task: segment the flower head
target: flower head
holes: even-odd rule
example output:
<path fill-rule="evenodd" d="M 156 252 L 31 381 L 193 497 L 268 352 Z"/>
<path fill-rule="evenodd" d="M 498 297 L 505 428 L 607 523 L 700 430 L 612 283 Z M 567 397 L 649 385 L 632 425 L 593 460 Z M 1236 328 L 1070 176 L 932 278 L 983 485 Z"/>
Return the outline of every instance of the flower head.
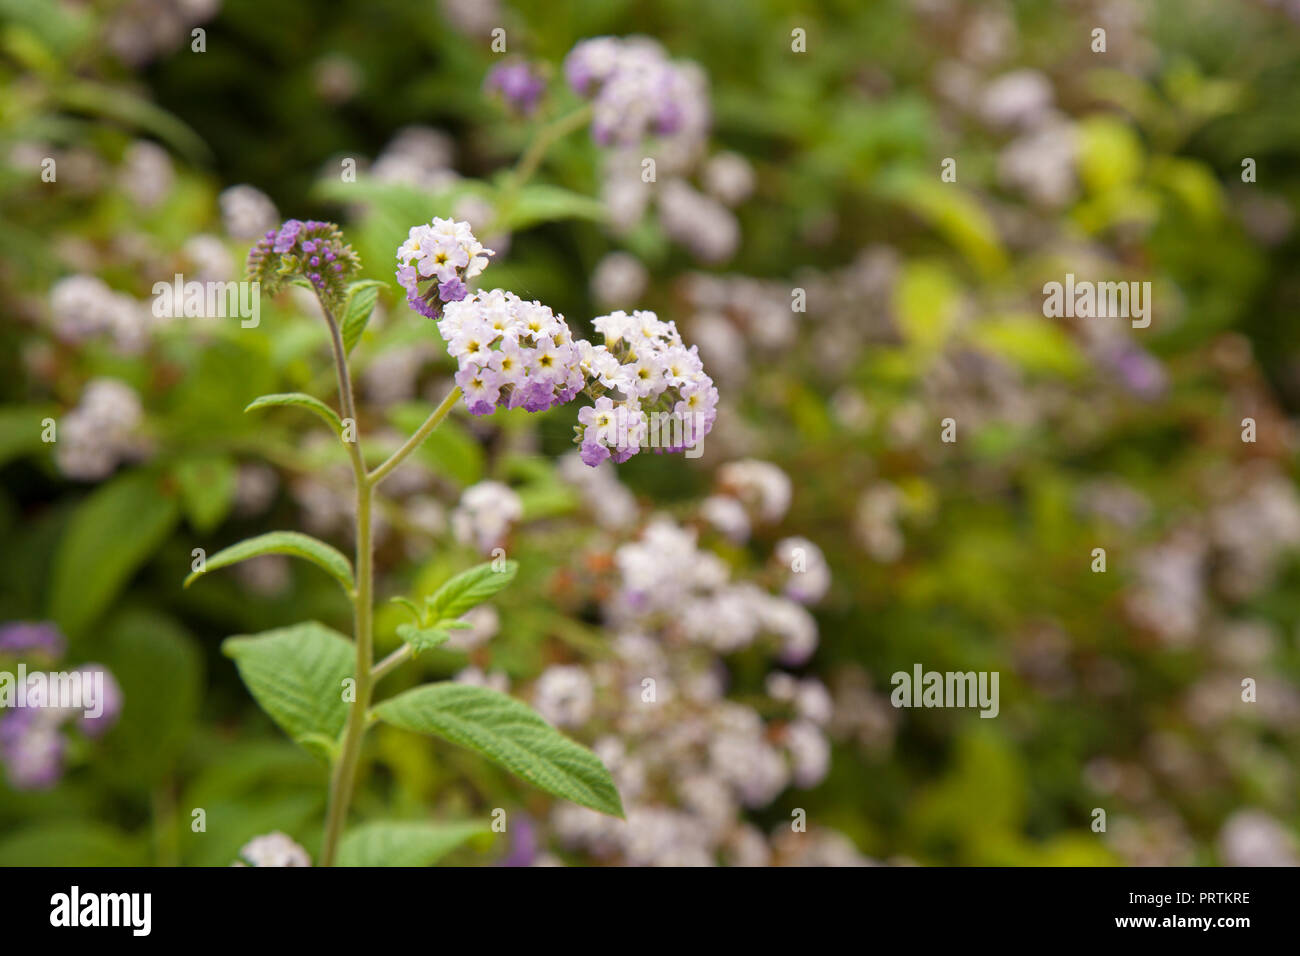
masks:
<path fill-rule="evenodd" d="M 412 227 L 405 242 L 397 250 L 397 279 L 406 291 L 409 306 L 426 317 L 438 319 L 445 303 L 460 301 L 469 293 L 465 282 L 479 275 L 487 265 L 493 250 L 485 249 L 474 235 L 468 223 L 435 217 L 430 224 Z"/>
<path fill-rule="evenodd" d="M 516 61 L 499 64 L 490 70 L 484 84 L 485 91 L 499 94 L 508 108 L 514 112 L 524 116 L 531 115 L 546 88 L 545 79 L 528 63 Z"/>
<path fill-rule="evenodd" d="M 654 312 L 638 311 L 629 314 L 619 311 L 593 319 L 594 328 L 604 336 L 604 344 L 580 343 L 582 371 L 589 377 L 587 390 L 595 399 L 595 405 L 580 410 L 575 442 L 581 443 L 582 460 L 593 467 L 607 458 L 623 463 L 645 445 L 670 452 L 692 449 L 706 436 L 716 420 L 717 392 L 700 359 L 696 347 L 685 347 L 673 321 L 661 321 Z"/>
<path fill-rule="evenodd" d="M 584 385 L 579 350 L 563 318 L 537 302 L 528 302 L 509 292 L 494 290 L 447 303 L 438 327 L 459 367 L 455 379 L 465 394 L 466 404 L 473 415 L 487 414 L 500 407 L 542 411 L 571 400 Z"/>
<path fill-rule="evenodd" d="M 686 131 L 695 132 L 707 127 L 709 119 L 708 97 L 702 75 L 692 65 L 671 62 L 658 42 L 642 37 L 627 38 L 601 37 L 580 42 L 569 52 L 564 64 L 565 77 L 572 89 L 580 95 L 590 97 L 593 103 L 592 136 L 601 146 L 634 146 L 650 135 L 671 136 Z"/>
<path fill-rule="evenodd" d="M 275 292 L 285 283 L 295 278 L 304 278 L 331 306 L 338 307 L 344 302 L 346 286 L 360 269 L 360 258 L 343 240 L 341 230 L 332 223 L 291 219 L 282 224 L 278 230 L 270 230 L 250 249 L 246 270 L 249 279 L 259 281 L 267 292 Z"/>

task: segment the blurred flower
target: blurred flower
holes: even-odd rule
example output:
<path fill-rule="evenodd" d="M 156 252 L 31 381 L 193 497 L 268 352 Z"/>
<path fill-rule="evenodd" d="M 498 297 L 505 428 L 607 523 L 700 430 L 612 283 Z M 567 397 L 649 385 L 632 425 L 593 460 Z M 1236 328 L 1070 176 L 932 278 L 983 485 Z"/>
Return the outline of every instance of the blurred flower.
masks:
<path fill-rule="evenodd" d="M 484 85 L 486 91 L 500 95 L 507 108 L 520 115 L 527 116 L 533 114 L 539 100 L 546 90 L 546 82 L 542 75 L 529 64 L 522 61 L 512 61 L 495 65 L 488 72 Z"/>
<path fill-rule="evenodd" d="M 739 224 L 735 216 L 725 205 L 697 191 L 682 179 L 673 178 L 663 183 L 659 195 L 659 218 L 665 233 L 675 241 L 686 247 L 703 263 L 718 263 L 730 259 L 737 251 L 740 239 Z"/>
<path fill-rule="evenodd" d="M 119 174 L 122 185 L 134 204 L 147 209 L 155 207 L 167 197 L 174 180 L 174 171 L 169 154 L 161 146 L 146 140 L 133 142 L 125 153 L 121 170 Z"/>
<path fill-rule="evenodd" d="M 142 447 L 137 431 L 143 419 L 141 403 L 135 392 L 123 382 L 106 378 L 92 381 L 85 388 L 78 406 L 64 416 L 59 423 L 55 451 L 55 462 L 66 477 L 82 481 L 97 481 L 108 476 L 122 461 L 135 457 Z"/>
<path fill-rule="evenodd" d="M 20 656 L 34 652 L 47 658 L 58 659 L 65 652 L 66 640 L 54 624 L 47 622 L 10 622 L 0 626 L 0 654 Z"/>
<path fill-rule="evenodd" d="M 273 867 L 311 867 L 310 857 L 304 849 L 284 833 L 276 831 L 253 839 L 240 848 L 239 859 L 233 866 Z"/>
<path fill-rule="evenodd" d="M 754 190 L 755 178 L 752 166 L 743 155 L 733 152 L 725 152 L 717 154 L 709 159 L 703 169 L 702 177 L 705 188 L 708 193 L 728 206 L 736 206 L 748 198 Z"/>
<path fill-rule="evenodd" d="M 700 72 L 668 60 L 663 49 L 656 41 L 643 37 L 620 38 L 601 37 L 582 41 L 571 50 L 564 62 L 565 77 L 574 92 L 593 99 L 592 136 L 599 145 L 634 146 L 650 135 L 666 136 L 687 131 L 697 134 L 707 127 L 709 120 L 708 93 Z"/>
<path fill-rule="evenodd" d="M 1219 850 L 1225 864 L 1231 866 L 1300 867 L 1300 858 L 1297 854 L 1295 836 L 1271 816 L 1259 810 L 1240 810 L 1233 814 L 1224 825 L 1218 837 Z"/>
<path fill-rule="evenodd" d="M 629 307 L 634 305 L 644 292 L 649 282 L 649 274 L 638 258 L 628 253 L 615 251 L 607 254 L 598 262 L 592 273 L 591 284 L 592 295 L 598 304 L 607 307 Z"/>
<path fill-rule="evenodd" d="M 829 589 L 831 581 L 830 569 L 820 548 L 808 539 L 801 537 L 784 538 L 777 543 L 774 553 L 775 560 L 784 570 L 787 576 L 784 591 L 787 597 L 804 604 L 812 604 L 821 600 Z"/>
<path fill-rule="evenodd" d="M 594 694 L 591 680 L 580 666 L 552 666 L 543 671 L 533 689 L 533 706 L 549 722 L 559 727 L 577 726 L 587 722 L 592 712 Z"/>
<path fill-rule="evenodd" d="M 507 486 L 499 482 L 488 480 L 466 488 L 450 519 L 454 535 L 458 541 L 472 545 L 482 553 L 486 554 L 503 545 L 512 525 L 523 516 L 523 507 L 519 496 Z"/>
<path fill-rule="evenodd" d="M 759 522 L 773 524 L 783 518 L 789 507 L 792 494 L 792 486 L 789 477 L 778 467 L 772 463 L 754 459 L 743 459 L 722 465 L 718 470 L 718 482 L 722 491 L 736 498 L 752 510 Z"/>
<path fill-rule="evenodd" d="M 224 228 L 232 239 L 245 240 L 257 238 L 274 228 L 279 221 L 279 214 L 273 202 L 264 193 L 249 185 L 242 184 L 229 187 L 218 196 Z"/>

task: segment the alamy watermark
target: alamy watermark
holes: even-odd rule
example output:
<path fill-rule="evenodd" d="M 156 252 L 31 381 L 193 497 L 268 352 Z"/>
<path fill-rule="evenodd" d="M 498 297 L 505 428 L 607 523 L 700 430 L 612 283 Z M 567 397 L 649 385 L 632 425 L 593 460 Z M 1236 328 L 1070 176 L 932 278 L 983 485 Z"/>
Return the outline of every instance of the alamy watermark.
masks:
<path fill-rule="evenodd" d="M 243 328 L 257 328 L 260 322 L 260 281 L 185 281 L 182 274 L 176 273 L 172 282 L 158 281 L 152 287 L 153 297 L 152 314 L 159 318 L 189 317 L 194 318 L 216 318 L 239 317 Z"/>
<path fill-rule="evenodd" d="M 59 672 L 26 671 L 26 665 L 19 663 L 16 672 L 0 671 L 0 708 L 19 708 L 72 710 L 81 710 L 87 719 L 98 719 L 103 715 L 105 706 L 104 673 L 102 669 Z"/>
<path fill-rule="evenodd" d="M 890 676 L 894 689 L 889 698 L 895 708 L 925 707 L 970 708 L 980 707 L 980 718 L 995 718 L 1000 711 L 999 690 L 999 672 L 950 672 L 924 671 L 920 663 L 914 665 L 913 672 L 899 671 Z"/>
<path fill-rule="evenodd" d="M 1133 328 L 1147 328 L 1151 321 L 1151 282 L 1095 282 L 1088 280 L 1076 281 L 1073 273 L 1067 273 L 1064 283 L 1051 281 L 1044 284 L 1043 316 L 1051 318 L 1105 318 L 1110 317 L 1129 318 Z"/>

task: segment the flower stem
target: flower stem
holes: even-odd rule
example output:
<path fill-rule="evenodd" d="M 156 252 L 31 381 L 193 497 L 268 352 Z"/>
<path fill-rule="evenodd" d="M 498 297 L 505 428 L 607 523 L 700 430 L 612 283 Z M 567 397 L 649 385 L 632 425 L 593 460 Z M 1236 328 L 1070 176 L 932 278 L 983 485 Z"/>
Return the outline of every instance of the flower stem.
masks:
<path fill-rule="evenodd" d="M 439 425 L 455 405 L 462 393 L 459 386 L 455 386 L 414 434 L 385 461 L 368 474 L 368 480 L 371 486 L 376 486 L 416 449 Z"/>
<path fill-rule="evenodd" d="M 372 684 L 377 682 L 401 664 L 412 657 L 413 652 L 410 644 L 406 644 L 391 653 L 374 666 L 371 673 Z"/>
<path fill-rule="evenodd" d="M 352 421 L 354 441 L 345 441 L 352 466 L 356 493 L 355 560 L 357 581 L 354 604 L 354 639 L 356 654 L 354 698 L 349 708 L 342 747 L 335 763 L 331 779 L 321 865 L 333 866 L 355 782 L 373 683 L 371 673 L 373 662 L 372 632 L 373 552 L 371 517 L 373 501 L 373 485 L 366 471 L 359 441 L 354 401 L 346 354 L 338 324 L 325 302 L 319 301 L 330 331 L 338 382 L 340 405 L 344 418 Z"/>
<path fill-rule="evenodd" d="M 592 116 L 592 109 L 589 103 L 553 121 L 541 129 L 520 158 L 510 176 L 509 187 L 512 193 L 520 188 L 530 179 L 553 144 L 586 124 Z"/>

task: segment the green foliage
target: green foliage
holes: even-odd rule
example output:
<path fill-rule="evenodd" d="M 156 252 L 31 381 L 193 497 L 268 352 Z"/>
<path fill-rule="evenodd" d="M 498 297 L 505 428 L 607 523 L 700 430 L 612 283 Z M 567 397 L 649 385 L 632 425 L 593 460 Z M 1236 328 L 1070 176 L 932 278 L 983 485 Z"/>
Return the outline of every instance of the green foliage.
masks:
<path fill-rule="evenodd" d="M 622 804 L 609 772 L 595 755 L 559 733 L 530 708 L 508 696 L 490 689 L 455 683 L 437 683 L 406 692 L 375 706 L 375 714 L 383 721 L 406 730 L 435 735 L 485 756 L 551 794 L 607 814 L 623 817 Z"/>
<path fill-rule="evenodd" d="M 259 704 L 292 739 L 320 756 L 332 756 L 347 717 L 346 681 L 353 677 L 355 657 L 351 644 L 345 637 L 318 623 L 310 622 L 253 635 L 229 637 L 222 644 L 223 653 L 234 660 L 244 682 Z"/>
<path fill-rule="evenodd" d="M 377 821 L 359 825 L 348 832 L 340 843 L 339 864 L 343 866 L 374 867 L 382 866 L 423 867 L 429 866 L 470 840 L 491 833 L 488 823 L 460 822 L 435 823 L 392 821 Z"/>
<path fill-rule="evenodd" d="M 281 554 L 301 558 L 316 565 L 328 573 L 350 594 L 355 587 L 351 563 L 343 554 L 331 546 L 308 535 L 298 532 L 277 531 L 257 536 L 228 547 L 205 559 L 204 568 L 191 572 L 184 581 L 186 588 L 201 575 L 262 555 Z"/>

